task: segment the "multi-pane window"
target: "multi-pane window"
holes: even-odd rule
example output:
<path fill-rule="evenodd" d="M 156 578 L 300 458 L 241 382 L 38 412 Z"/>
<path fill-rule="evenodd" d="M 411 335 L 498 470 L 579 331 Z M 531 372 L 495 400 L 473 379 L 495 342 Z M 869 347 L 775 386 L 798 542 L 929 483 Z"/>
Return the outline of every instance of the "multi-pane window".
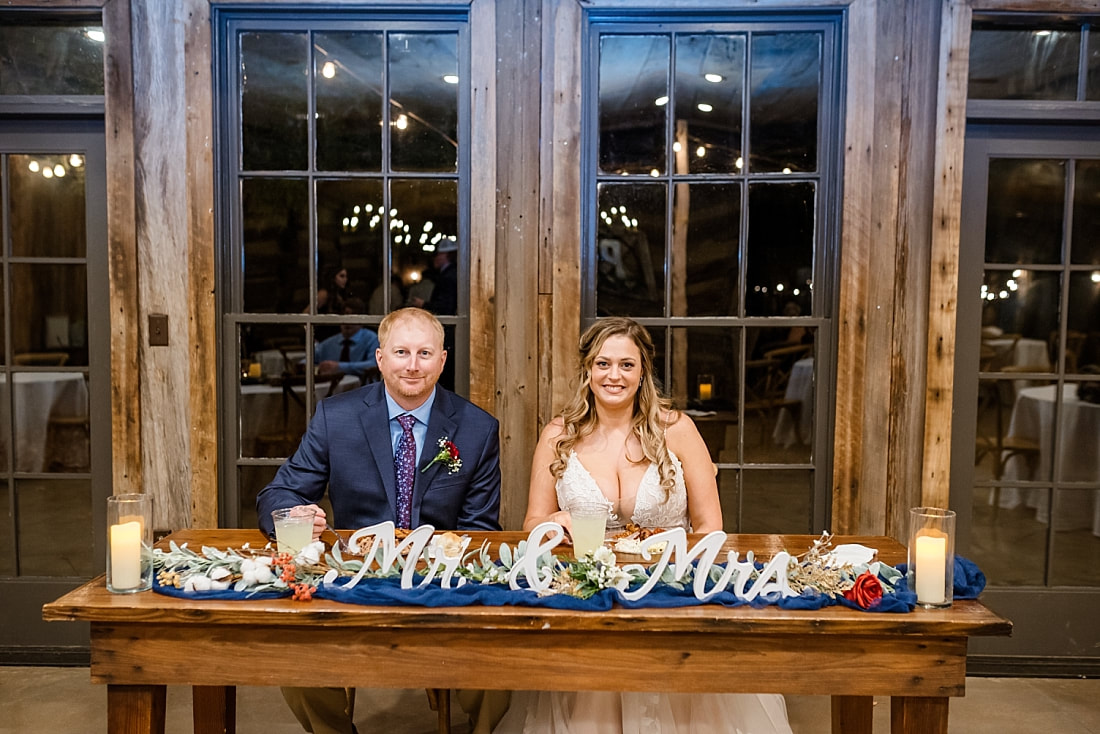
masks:
<path fill-rule="evenodd" d="M 224 27 L 226 104 L 221 113 L 225 136 L 223 228 L 229 247 L 223 260 L 223 403 L 233 476 L 225 476 L 227 487 L 237 486 L 239 501 L 228 510 L 245 526 L 253 523 L 255 495 L 296 447 L 318 400 L 379 378 L 374 363 L 374 332 L 385 313 L 411 304 L 434 311 L 445 325 L 449 360 L 440 384 L 463 391 L 467 390 L 466 193 L 464 185 L 466 121 L 466 30 L 462 17 L 421 15 L 407 20 L 304 18 L 284 21 L 229 19 Z"/>
<path fill-rule="evenodd" d="M 658 348 L 659 378 L 677 406 L 692 415 L 717 463 L 726 530 L 809 532 L 825 525 L 822 440 L 830 411 L 819 406 L 814 385 L 830 384 L 832 274 L 836 223 L 830 202 L 834 202 L 838 127 L 836 26 L 832 21 L 692 24 L 666 19 L 658 24 L 595 22 L 591 39 L 590 115 L 592 208 L 587 212 L 586 319 L 615 314 L 632 317 L 648 327 Z"/>

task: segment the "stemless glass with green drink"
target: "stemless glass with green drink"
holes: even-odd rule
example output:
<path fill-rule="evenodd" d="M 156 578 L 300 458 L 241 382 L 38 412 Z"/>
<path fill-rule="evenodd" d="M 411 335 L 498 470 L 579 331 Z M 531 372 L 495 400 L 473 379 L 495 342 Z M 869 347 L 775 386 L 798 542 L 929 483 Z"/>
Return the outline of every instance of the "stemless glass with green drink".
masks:
<path fill-rule="evenodd" d="M 572 529 L 571 533 L 572 537 L 575 558 L 582 558 L 585 554 L 592 553 L 601 546 L 604 540 L 608 515 L 608 506 L 603 503 L 581 503 L 569 506 Z"/>
<path fill-rule="evenodd" d="M 299 506 L 290 508 L 279 509 L 272 512 L 278 549 L 280 553 L 284 552 L 296 555 L 312 541 L 314 519 L 317 512 L 312 508 Z"/>

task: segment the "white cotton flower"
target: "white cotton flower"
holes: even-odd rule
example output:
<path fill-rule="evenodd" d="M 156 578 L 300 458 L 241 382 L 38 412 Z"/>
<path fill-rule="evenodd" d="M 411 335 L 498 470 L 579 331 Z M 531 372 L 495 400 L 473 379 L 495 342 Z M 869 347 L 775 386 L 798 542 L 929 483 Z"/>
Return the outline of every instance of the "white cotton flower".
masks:
<path fill-rule="evenodd" d="M 265 565 L 258 565 L 253 572 L 256 584 L 265 584 L 270 583 L 275 579 L 275 575 L 269 566 Z"/>
<path fill-rule="evenodd" d="M 212 581 L 220 581 L 232 575 L 232 573 L 228 568 L 222 567 L 218 567 L 211 570 L 209 574 Z"/>
<path fill-rule="evenodd" d="M 256 561 L 249 559 L 245 559 L 241 561 L 240 568 L 242 575 L 246 575 L 253 572 L 257 566 Z"/>
<path fill-rule="evenodd" d="M 208 591 L 211 587 L 211 580 L 205 576 L 197 574 L 191 576 L 186 580 L 184 588 L 185 591 Z"/>
<path fill-rule="evenodd" d="M 261 556 L 253 558 L 253 562 L 257 564 L 266 566 L 271 567 L 273 563 L 273 558 L 270 556 Z"/>
<path fill-rule="evenodd" d="M 313 541 L 300 551 L 295 559 L 296 563 L 303 565 L 317 565 L 324 553 L 324 544 L 320 541 Z"/>
<path fill-rule="evenodd" d="M 228 581 L 215 580 L 211 580 L 210 585 L 210 590 L 215 591 L 219 591 L 228 589 L 230 585 Z"/>

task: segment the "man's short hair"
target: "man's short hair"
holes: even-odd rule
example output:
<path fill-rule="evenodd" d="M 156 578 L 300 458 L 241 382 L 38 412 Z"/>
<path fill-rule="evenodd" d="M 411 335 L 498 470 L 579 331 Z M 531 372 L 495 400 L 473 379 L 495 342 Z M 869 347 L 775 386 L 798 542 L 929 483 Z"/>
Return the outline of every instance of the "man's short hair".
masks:
<path fill-rule="evenodd" d="M 367 312 L 366 304 L 361 298 L 355 297 L 350 297 L 344 301 L 344 311 L 348 314 L 362 314 Z"/>
<path fill-rule="evenodd" d="M 407 320 L 418 321 L 431 327 L 436 335 L 439 346 L 442 348 L 444 337 L 444 333 L 442 325 L 432 313 L 421 308 L 413 307 L 406 307 L 391 312 L 383 318 L 378 329 L 379 347 L 385 349 L 391 330 L 399 323 Z"/>

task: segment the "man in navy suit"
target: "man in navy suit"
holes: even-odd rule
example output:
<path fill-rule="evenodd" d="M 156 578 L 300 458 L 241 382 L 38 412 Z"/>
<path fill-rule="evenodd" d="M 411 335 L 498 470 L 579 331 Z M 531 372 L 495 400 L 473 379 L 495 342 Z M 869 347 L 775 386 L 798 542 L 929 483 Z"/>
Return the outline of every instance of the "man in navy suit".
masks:
<path fill-rule="evenodd" d="M 415 441 L 415 468 L 407 526 L 414 528 L 427 523 L 444 530 L 499 530 L 500 475 L 498 421 L 480 408 L 436 384 L 446 362 L 442 326 L 432 314 L 419 308 L 405 308 L 388 314 L 379 325 L 376 359 L 383 380 L 321 401 L 296 453 L 285 462 L 257 498 L 260 529 L 273 538 L 272 510 L 304 505 L 315 508 L 314 539 L 324 531 L 327 517 L 317 505 L 328 488 L 336 527 L 356 529 L 389 520 L 399 525 L 399 500 L 394 458 L 404 433 L 400 420 L 411 413 L 411 431 Z M 355 732 L 352 720 L 354 689 L 283 688 L 284 696 L 306 731 L 329 734 Z M 454 443 L 461 463 L 434 461 L 442 442 Z"/>

